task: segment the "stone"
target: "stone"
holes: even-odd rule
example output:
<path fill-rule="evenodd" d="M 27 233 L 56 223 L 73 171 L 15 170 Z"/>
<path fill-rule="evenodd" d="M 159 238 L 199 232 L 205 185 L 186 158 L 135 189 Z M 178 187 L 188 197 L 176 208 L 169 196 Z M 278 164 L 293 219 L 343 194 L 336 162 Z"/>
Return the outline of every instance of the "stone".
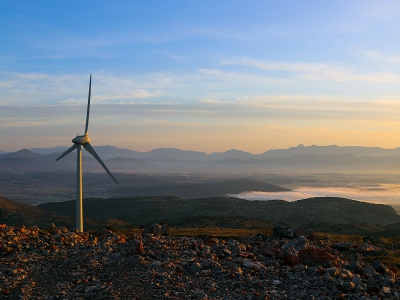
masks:
<path fill-rule="evenodd" d="M 190 267 L 190 269 L 189 269 L 191 273 L 195 273 L 201 270 L 202 269 L 202 265 L 198 262 L 193 263 Z"/>
<path fill-rule="evenodd" d="M 298 251 L 304 250 L 308 248 L 309 244 L 308 240 L 304 236 L 300 236 L 298 237 L 293 239 L 287 243 L 282 246 L 281 249 L 282 250 L 284 251 L 290 248 L 294 248 L 297 252 Z"/>
<path fill-rule="evenodd" d="M 360 254 L 357 252 L 356 252 L 349 255 L 349 263 L 345 265 L 345 268 L 351 271 L 356 273 L 360 273 L 363 269 L 364 264 L 363 263 Z"/>
<path fill-rule="evenodd" d="M 316 267 L 317 266 L 321 266 L 325 268 L 331 267 L 334 266 L 339 266 L 340 262 L 340 260 L 325 250 L 323 249 L 319 249 L 311 246 L 299 252 L 298 257 L 299 255 L 299 261 L 304 264 L 310 266 Z"/>
<path fill-rule="evenodd" d="M 325 273 L 324 276 L 324 280 L 326 281 L 330 281 L 332 279 L 330 274 L 329 273 Z"/>
<path fill-rule="evenodd" d="M 346 291 L 350 291 L 354 290 L 356 286 L 354 282 L 344 282 L 342 286 L 342 288 Z"/>
<path fill-rule="evenodd" d="M 326 270 L 324 271 L 332 276 L 336 277 L 340 275 L 340 269 L 339 269 L 336 267 L 333 267 L 325 269 Z"/>
<path fill-rule="evenodd" d="M 160 236 L 162 232 L 162 226 L 157 223 L 156 223 L 149 226 L 144 230 L 143 234 L 151 234 L 156 236 Z"/>
<path fill-rule="evenodd" d="M 375 260 L 375 261 L 371 263 L 371 265 L 375 270 L 377 272 L 381 274 L 383 274 L 388 271 L 390 270 L 382 263 L 381 262 L 380 260 Z"/>
<path fill-rule="evenodd" d="M 138 242 L 136 245 L 136 253 L 139 253 L 140 254 L 144 252 L 144 246 L 143 242 Z"/>
<path fill-rule="evenodd" d="M 371 278 L 368 279 L 366 283 L 366 284 L 368 287 L 375 286 L 377 285 L 375 280 L 371 277 Z"/>
<path fill-rule="evenodd" d="M 164 222 L 161 226 L 161 235 L 167 236 L 169 235 L 171 230 L 170 226 L 169 226 L 165 223 Z"/>
<path fill-rule="evenodd" d="M 297 254 L 287 253 L 283 255 L 283 263 L 286 265 L 293 267 L 299 264 L 299 258 Z"/>
<path fill-rule="evenodd" d="M 364 244 L 365 243 L 370 242 L 372 244 L 381 244 L 383 242 L 381 238 L 376 236 L 367 236 L 363 237 L 363 239 Z"/>
<path fill-rule="evenodd" d="M 357 286 L 361 285 L 362 281 L 361 282 L 361 277 L 357 274 L 356 273 L 353 277 L 352 282 L 354 282 L 356 286 Z"/>

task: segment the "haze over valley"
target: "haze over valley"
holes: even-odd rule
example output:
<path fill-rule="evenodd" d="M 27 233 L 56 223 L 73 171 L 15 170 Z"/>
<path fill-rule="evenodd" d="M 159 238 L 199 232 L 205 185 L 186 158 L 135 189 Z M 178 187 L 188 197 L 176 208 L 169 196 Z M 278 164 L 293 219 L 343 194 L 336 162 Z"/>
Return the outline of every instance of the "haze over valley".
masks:
<path fill-rule="evenodd" d="M 277 199 L 292 201 L 314 197 L 340 197 L 374 203 L 389 204 L 400 212 L 400 196 L 399 192 L 400 172 L 400 148 L 391 149 L 362 147 L 310 146 L 300 145 L 286 149 L 269 150 L 259 155 L 237 150 L 208 154 L 203 152 L 189 151 L 177 149 L 157 149 L 147 152 L 141 152 L 109 146 L 97 146 L 96 150 L 115 175 L 121 186 L 114 186 L 95 159 L 84 154 L 83 164 L 85 192 L 84 197 L 99 198 L 145 196 L 175 196 L 185 199 L 201 198 L 219 196 L 232 196 L 250 200 L 272 200 Z M 73 199 L 76 163 L 74 155 L 57 162 L 55 158 L 68 147 L 26 149 L 0 155 L 1 185 L 0 195 L 19 202 L 35 205 L 42 203 L 65 201 Z"/>

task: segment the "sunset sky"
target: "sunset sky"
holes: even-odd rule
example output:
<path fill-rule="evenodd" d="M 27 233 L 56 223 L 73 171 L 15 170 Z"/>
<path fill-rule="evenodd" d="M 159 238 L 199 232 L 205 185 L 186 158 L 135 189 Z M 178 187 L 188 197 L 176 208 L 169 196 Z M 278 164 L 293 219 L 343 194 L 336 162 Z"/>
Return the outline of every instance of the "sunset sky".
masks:
<path fill-rule="evenodd" d="M 306 1 L 236 1 L 232 0 L 170 1 L 10 1 L 0 2 L 0 151 L 11 151 L 35 147 L 69 146 L 77 133 L 84 133 L 89 74 L 93 75 L 91 116 L 89 130 L 93 146 L 109 145 L 141 151 L 164 147 L 203 151 L 208 153 L 236 149 L 256 153 L 299 145 L 355 145 L 391 148 L 400 146 L 400 1 Z"/>

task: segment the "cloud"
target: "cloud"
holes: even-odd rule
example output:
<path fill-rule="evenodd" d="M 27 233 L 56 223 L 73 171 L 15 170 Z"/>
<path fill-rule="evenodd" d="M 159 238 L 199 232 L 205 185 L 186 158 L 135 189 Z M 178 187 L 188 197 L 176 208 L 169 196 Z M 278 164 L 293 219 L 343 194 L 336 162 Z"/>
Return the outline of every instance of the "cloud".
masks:
<path fill-rule="evenodd" d="M 174 60 L 180 61 L 184 61 L 188 59 L 184 56 L 174 55 L 168 51 L 160 51 L 158 52 Z"/>
<path fill-rule="evenodd" d="M 107 123 L 113 126 L 132 120 L 140 121 L 147 120 L 157 121 L 188 122 L 199 124 L 215 124 L 230 123 L 242 126 L 252 126 L 258 124 L 283 125 L 289 128 L 294 125 L 296 132 L 307 129 L 315 132 L 315 125 L 319 128 L 329 128 L 334 131 L 342 131 L 344 140 L 344 131 L 350 139 L 355 135 L 374 136 L 378 139 L 378 132 L 393 133 L 393 129 L 399 125 L 398 114 L 400 110 L 400 104 L 396 101 L 383 100 L 379 101 L 354 100 L 342 98 L 336 99 L 332 97 L 299 95 L 295 96 L 285 95 L 276 96 L 270 95 L 264 95 L 240 98 L 235 101 L 224 101 L 206 98 L 190 103 L 184 103 L 177 101 L 156 101 L 158 93 L 151 94 L 143 92 L 136 94 L 120 94 L 118 103 L 114 101 L 116 97 L 108 98 L 104 95 L 100 98 L 94 97 L 91 108 L 93 118 L 97 118 L 99 123 Z M 59 104 L 47 105 L 0 105 L 0 127 L 41 126 L 45 124 L 56 126 L 70 122 L 79 122 L 84 118 L 86 111 L 86 98 L 68 98 Z"/>
<path fill-rule="evenodd" d="M 244 58 L 236 58 L 232 59 L 225 59 L 221 60 L 221 65 L 240 65 L 273 72 L 280 71 L 297 74 L 296 75 L 303 79 L 317 81 L 353 82 L 365 82 L 388 83 L 400 83 L 400 75 L 395 73 L 376 73 L 370 74 L 358 73 L 351 69 L 343 66 L 317 63 L 288 62 L 266 61 Z"/>
<path fill-rule="evenodd" d="M 83 104 L 87 102 L 88 82 L 88 75 L 74 74 L 58 74 L 30 73 L 2 72 L 0 75 L 0 91 L 3 97 L 0 100 L 0 105 L 15 105 L 16 102 L 20 105 L 37 105 L 61 103 L 78 104 Z M 156 98 L 162 95 L 160 88 L 165 88 L 169 85 L 173 85 L 173 79 L 169 78 L 165 75 L 153 74 L 149 74 L 143 77 L 137 76 L 116 77 L 111 74 L 106 74 L 100 72 L 93 76 L 92 85 L 92 96 L 93 101 L 106 102 L 118 102 L 122 100 L 131 100 L 145 98 Z"/>
<path fill-rule="evenodd" d="M 368 57 L 373 59 L 391 64 L 400 65 L 400 56 L 395 55 L 391 56 L 386 56 L 381 54 L 380 52 L 370 51 L 371 52 L 366 52 L 366 53 Z"/>

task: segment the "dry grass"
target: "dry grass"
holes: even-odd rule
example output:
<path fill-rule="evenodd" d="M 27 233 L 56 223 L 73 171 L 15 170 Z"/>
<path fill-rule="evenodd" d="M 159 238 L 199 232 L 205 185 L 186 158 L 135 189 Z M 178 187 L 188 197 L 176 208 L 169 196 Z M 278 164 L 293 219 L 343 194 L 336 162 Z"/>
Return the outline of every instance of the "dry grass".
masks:
<path fill-rule="evenodd" d="M 219 237 L 244 237 L 252 235 L 271 235 L 273 230 L 253 229 L 245 229 L 223 228 L 171 228 L 171 236 L 196 236 Z"/>
<path fill-rule="evenodd" d="M 390 254 L 389 255 L 383 256 L 371 256 L 363 257 L 363 260 L 366 262 L 371 263 L 376 260 L 380 260 L 381 262 L 387 266 L 395 266 L 396 268 L 400 268 L 400 255 Z"/>

